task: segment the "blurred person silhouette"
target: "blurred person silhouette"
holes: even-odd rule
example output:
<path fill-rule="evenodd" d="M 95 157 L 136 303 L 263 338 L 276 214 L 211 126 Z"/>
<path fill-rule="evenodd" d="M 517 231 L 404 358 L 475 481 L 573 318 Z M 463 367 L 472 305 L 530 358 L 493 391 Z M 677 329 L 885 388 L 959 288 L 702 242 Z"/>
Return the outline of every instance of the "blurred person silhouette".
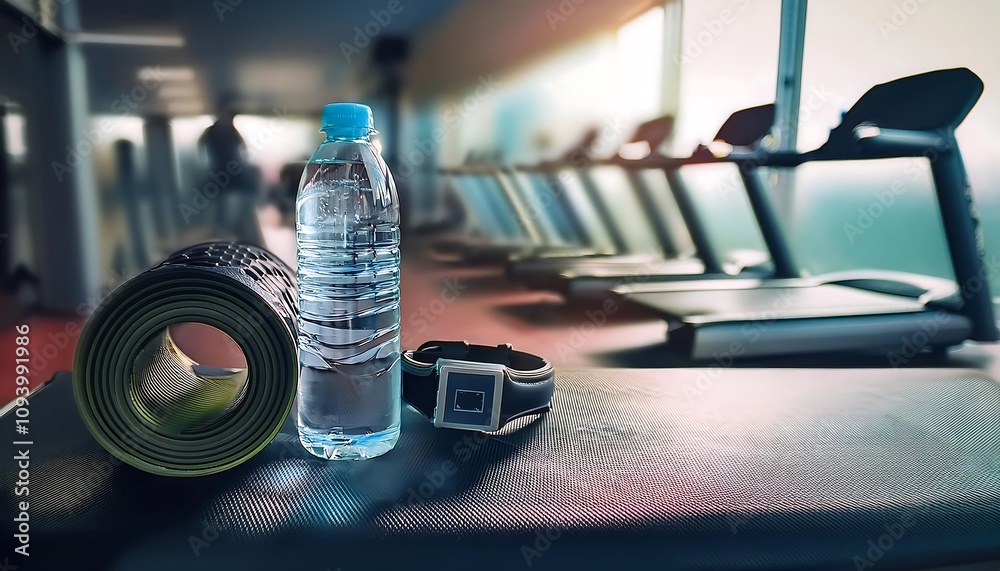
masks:
<path fill-rule="evenodd" d="M 309 158 L 305 157 L 300 160 L 287 163 L 280 169 L 279 182 L 271 199 L 281 211 L 283 223 L 287 226 L 295 227 L 295 205 L 301 177 Z"/>
<path fill-rule="evenodd" d="M 28 179 L 27 167 L 25 163 L 12 153 L 8 152 L 3 133 L 0 132 L 0 192 L 0 222 L 0 273 L 0 292 L 11 295 L 17 302 L 7 303 L 5 308 L 0 309 L 0 319 L 14 319 L 15 315 L 37 303 L 40 289 L 40 279 L 28 266 L 27 257 L 18 246 L 27 235 L 26 227 L 28 223 L 25 184 Z M 4 121 L 7 110 L 0 105 L 0 130 L 9 128 Z M 4 301 L 11 301 L 8 296 Z"/>
<path fill-rule="evenodd" d="M 232 239 L 256 245 L 261 245 L 261 234 L 256 211 L 260 188 L 259 170 L 248 162 L 245 141 L 234 125 L 234 119 L 236 114 L 234 97 L 228 95 L 219 102 L 217 120 L 200 136 L 199 145 L 207 154 L 209 173 L 203 189 L 214 185 L 218 188 L 215 208 L 217 231 Z"/>

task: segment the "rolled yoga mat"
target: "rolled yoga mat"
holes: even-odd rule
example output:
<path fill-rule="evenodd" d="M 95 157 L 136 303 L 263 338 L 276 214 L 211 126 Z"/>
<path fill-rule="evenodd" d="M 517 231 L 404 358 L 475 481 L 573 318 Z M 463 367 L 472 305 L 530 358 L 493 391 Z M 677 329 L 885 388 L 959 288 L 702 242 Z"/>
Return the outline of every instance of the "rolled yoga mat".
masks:
<path fill-rule="evenodd" d="M 106 450 L 124 462 L 156 475 L 195 476 L 219 472 L 240 464 L 262 449 L 276 435 L 290 409 L 295 393 L 297 374 L 296 324 L 297 316 L 296 287 L 293 272 L 270 252 L 253 246 L 230 243 L 207 243 L 186 248 L 120 286 L 101 303 L 85 326 L 76 349 L 73 380 L 77 405 L 88 429 Z M 224 332 L 240 347 L 246 359 L 247 369 L 228 369 L 203 366 L 184 354 L 170 334 L 169 326 L 189 322 L 207 324 Z"/>

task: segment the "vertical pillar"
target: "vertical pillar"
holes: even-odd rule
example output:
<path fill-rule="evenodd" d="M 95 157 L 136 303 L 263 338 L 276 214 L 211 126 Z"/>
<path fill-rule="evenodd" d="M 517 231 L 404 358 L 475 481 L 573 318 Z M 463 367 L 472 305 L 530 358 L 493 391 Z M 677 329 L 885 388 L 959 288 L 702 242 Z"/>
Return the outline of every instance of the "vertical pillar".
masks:
<path fill-rule="evenodd" d="M 797 135 L 799 116 L 807 5 L 808 0 L 782 0 L 780 29 L 775 111 L 775 131 L 779 137 L 779 150 L 794 152 L 797 146 Z M 776 174 L 775 187 L 777 195 L 774 202 L 781 218 L 790 222 L 794 206 L 794 171 L 787 169 L 779 169 Z"/>
<path fill-rule="evenodd" d="M 795 151 L 797 143 L 797 131 L 799 116 L 807 5 L 808 0 L 783 0 L 781 6 L 781 18 L 778 61 L 778 73 L 776 95 L 776 128 L 780 136 L 779 149 L 789 151 Z"/>
<path fill-rule="evenodd" d="M 0 286 L 6 283 L 12 271 L 13 257 L 12 249 L 13 235 L 14 231 L 10 211 L 10 205 L 12 200 L 11 191 L 11 178 L 9 170 L 8 156 L 9 156 L 5 131 L 7 109 L 4 102 L 0 100 Z"/>
<path fill-rule="evenodd" d="M 680 93 L 683 29 L 683 21 L 682 0 L 664 0 L 663 50 L 663 65 L 661 85 L 661 115 L 677 117 L 680 107 Z"/>
<path fill-rule="evenodd" d="M 180 210 L 178 206 L 180 201 L 176 163 L 171 126 L 168 118 L 163 116 L 153 116 L 145 119 L 143 128 L 146 152 L 146 165 L 149 179 L 146 186 L 151 208 L 156 214 L 153 219 L 159 245 L 171 252 L 177 245 L 177 229 L 180 224 Z"/>
<path fill-rule="evenodd" d="M 33 101 L 25 101 L 29 143 L 28 166 L 32 189 L 28 194 L 33 251 L 40 280 L 40 303 L 45 308 L 71 312 L 99 290 L 101 278 L 98 227 L 98 202 L 91 155 L 102 134 L 90 128 L 85 63 L 81 45 L 39 35 L 38 40 L 48 42 L 36 74 L 26 79 L 33 82 L 39 97 Z M 65 32 L 77 32 L 76 0 L 60 1 L 60 14 Z"/>

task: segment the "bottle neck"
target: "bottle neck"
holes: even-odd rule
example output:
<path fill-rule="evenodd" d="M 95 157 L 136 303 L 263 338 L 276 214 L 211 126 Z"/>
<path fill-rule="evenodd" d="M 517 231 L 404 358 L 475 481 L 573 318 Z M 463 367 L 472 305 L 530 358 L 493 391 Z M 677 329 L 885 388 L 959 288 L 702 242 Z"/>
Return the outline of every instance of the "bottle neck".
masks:
<path fill-rule="evenodd" d="M 337 127 L 331 126 L 323 129 L 326 135 L 325 142 L 358 142 L 371 143 L 371 133 L 370 129 L 362 127 Z"/>

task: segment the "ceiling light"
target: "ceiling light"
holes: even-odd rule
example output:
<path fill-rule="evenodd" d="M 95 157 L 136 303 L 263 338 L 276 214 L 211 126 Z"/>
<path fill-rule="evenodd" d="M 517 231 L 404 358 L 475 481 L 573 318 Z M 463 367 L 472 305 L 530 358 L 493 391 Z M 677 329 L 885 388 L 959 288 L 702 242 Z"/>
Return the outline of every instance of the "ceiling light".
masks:
<path fill-rule="evenodd" d="M 199 101 L 176 101 L 168 103 L 166 109 L 169 114 L 174 115 L 181 115 L 200 114 L 203 110 L 203 104 Z"/>
<path fill-rule="evenodd" d="M 195 73 L 193 68 L 185 66 L 167 67 L 155 66 L 147 66 L 139 69 L 138 74 L 138 79 L 142 81 L 193 81 L 195 78 Z"/>
<path fill-rule="evenodd" d="M 158 96 L 164 99 L 193 99 L 200 98 L 200 90 L 197 85 L 184 83 L 178 84 L 169 84 L 157 89 Z"/>
<path fill-rule="evenodd" d="M 100 33 L 82 32 L 76 35 L 76 41 L 83 44 L 125 45 L 136 46 L 167 47 L 182 47 L 186 44 L 184 37 L 179 34 L 151 35 L 133 34 Z"/>

